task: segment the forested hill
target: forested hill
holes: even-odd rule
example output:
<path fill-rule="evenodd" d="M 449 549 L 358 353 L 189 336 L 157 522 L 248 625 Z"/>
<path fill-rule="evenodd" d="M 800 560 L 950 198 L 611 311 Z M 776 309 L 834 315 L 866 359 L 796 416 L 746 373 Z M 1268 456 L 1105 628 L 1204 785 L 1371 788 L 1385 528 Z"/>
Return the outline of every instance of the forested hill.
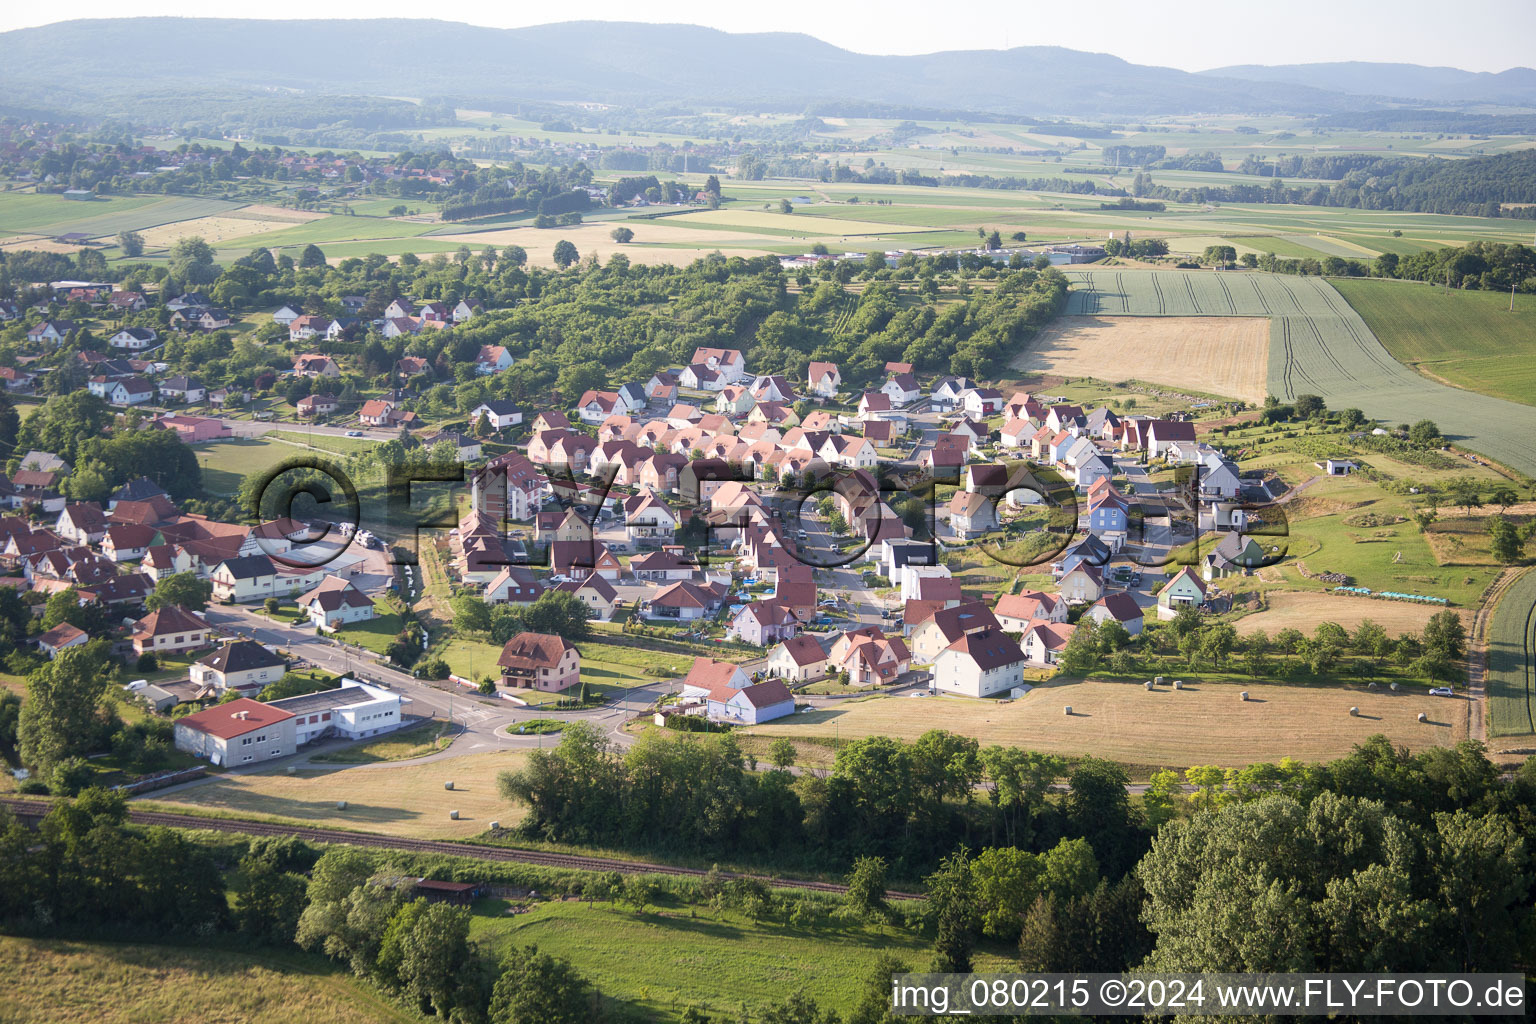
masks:
<path fill-rule="evenodd" d="M 914 56 L 877 56 L 854 53 L 796 33 L 732 34 L 695 26 L 576 22 L 504 31 L 434 20 L 375 19 L 302 21 L 144 18 L 80 20 L 0 34 L 0 92 L 7 106 L 58 108 L 95 113 L 124 95 L 173 89 L 194 93 L 211 88 L 281 88 L 381 95 L 448 96 L 489 101 L 583 99 L 642 105 L 661 103 L 739 103 L 765 109 L 802 110 L 811 101 L 841 100 L 1031 115 L 1146 115 L 1194 112 L 1327 112 L 1361 108 L 1362 100 L 1301 85 L 1251 82 L 1128 63 L 1112 56 L 1051 47 L 945 52 Z M 125 73 L 124 54 L 131 54 L 131 73 Z"/>

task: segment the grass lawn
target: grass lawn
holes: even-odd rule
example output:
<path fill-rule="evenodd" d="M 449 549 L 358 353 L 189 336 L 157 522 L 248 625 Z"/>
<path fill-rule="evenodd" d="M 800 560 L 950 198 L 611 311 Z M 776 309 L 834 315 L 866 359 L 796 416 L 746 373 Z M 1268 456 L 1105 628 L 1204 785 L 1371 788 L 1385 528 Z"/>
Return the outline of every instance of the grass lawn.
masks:
<path fill-rule="evenodd" d="M 334 1024 L 374 1024 L 378 1022 L 414 1022 L 421 1018 L 394 1006 L 354 981 L 343 969 L 320 957 L 276 951 L 229 950 L 120 943 L 91 943 L 0 937 L 0 986 L 6 993 L 4 1019 L 13 1024 L 139 1024 L 146 1021 L 238 1021 L 244 1024 L 283 1024 L 295 1020 L 323 1020 Z"/>
<path fill-rule="evenodd" d="M 352 438 L 325 433 L 312 434 L 297 430 L 272 430 L 265 436 L 272 438 L 310 446 L 340 455 L 349 455 L 370 450 L 380 442 L 365 438 Z"/>
<path fill-rule="evenodd" d="M 268 470 L 302 454 L 289 445 L 258 438 L 238 438 L 197 446 L 195 450 L 203 469 L 203 488 L 210 494 L 227 497 L 238 493 L 242 481 L 248 474 Z"/>
<path fill-rule="evenodd" d="M 1465 739 L 1465 700 L 1428 697 L 1422 690 L 1394 694 L 1357 687 L 1269 683 L 1192 683 L 1179 692 L 1166 686 L 1150 693 L 1137 683 L 1049 682 L 1012 703 L 939 696 L 920 699 L 884 696 L 796 716 L 749 729 L 749 734 L 825 739 L 888 735 L 910 740 L 935 727 L 978 738 L 983 744 L 1000 744 L 1065 755 L 1094 755 L 1142 768 L 1204 764 L 1238 766 L 1290 756 L 1309 763 L 1335 759 L 1372 734 L 1384 733 L 1396 743 L 1419 749 Z M 1347 715 L 1351 705 L 1361 709 L 1359 718 Z M 1429 723 L 1415 721 L 1420 711 L 1428 713 Z M 1245 703 L 1237 695 L 1245 689 L 1253 699 Z M 1067 718 L 1062 707 L 1070 705 L 1075 713 Z"/>
<path fill-rule="evenodd" d="M 360 744 L 312 756 L 312 761 L 341 764 L 364 764 L 411 759 L 446 749 L 453 740 L 456 730 L 445 722 L 434 719 L 422 719 L 395 732 Z"/>
<path fill-rule="evenodd" d="M 497 954 L 533 942 L 542 951 L 567 959 L 605 995 L 639 1007 L 663 1020 L 676 1020 L 689 1005 L 733 1020 L 744 1004 L 754 1013 L 800 989 L 823 1005 L 847 1011 L 880 952 L 891 952 L 917 968 L 929 959 L 928 942 L 903 931 L 850 925 L 836 929 L 804 928 L 766 920 L 756 922 L 739 913 L 668 905 L 639 914 L 609 903 L 568 901 L 542 903 L 526 914 L 506 915 L 504 900 L 483 900 L 476 903 L 470 937 Z M 978 953 L 976 970 L 1007 970 L 1002 957 Z"/>
<path fill-rule="evenodd" d="M 385 763 L 338 768 L 302 768 L 289 775 L 284 767 L 250 774 L 227 775 L 161 796 L 153 805 L 180 810 L 200 810 L 226 816 L 272 819 L 326 827 L 350 828 L 401 836 L 429 838 L 466 838 L 484 832 L 492 820 L 511 826 L 523 813 L 500 797 L 495 786 L 498 772 L 520 768 L 527 752 L 506 750 L 422 763 L 399 764 Z M 449 810 L 460 810 L 460 820 L 449 819 Z M 337 801 L 348 801 L 346 810 L 337 809 Z M 454 791 L 443 789 L 446 781 L 454 782 Z"/>
<path fill-rule="evenodd" d="M 1394 357 L 1422 373 L 1458 387 L 1525 404 L 1536 405 L 1536 296 L 1517 295 L 1514 312 L 1509 311 L 1509 295 L 1501 292 L 1460 291 L 1408 282 L 1351 279 L 1332 282 Z"/>
<path fill-rule="evenodd" d="M 349 624 L 346 629 L 339 630 L 333 635 L 343 642 L 382 654 L 402 629 L 400 616 L 391 610 L 389 605 L 382 601 L 375 601 L 375 618 L 361 622 Z"/>

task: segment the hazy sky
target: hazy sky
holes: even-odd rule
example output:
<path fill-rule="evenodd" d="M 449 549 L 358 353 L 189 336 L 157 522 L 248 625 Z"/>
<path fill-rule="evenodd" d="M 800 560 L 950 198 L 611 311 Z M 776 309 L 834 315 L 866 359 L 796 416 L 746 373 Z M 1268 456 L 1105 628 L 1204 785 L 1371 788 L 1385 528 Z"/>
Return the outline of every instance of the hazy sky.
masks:
<path fill-rule="evenodd" d="M 1134 62 L 1198 70 L 1238 63 L 1274 64 L 1350 60 L 1395 61 L 1493 71 L 1536 63 L 1536 4 L 1530 0 L 1402 0 L 1288 0 L 1278 3 L 1171 0 L 1094 0 L 1090 3 L 964 0 L 951 6 L 926 0 L 887 0 L 881 3 L 823 0 L 807 4 L 744 3 L 730 0 L 695 6 L 682 15 L 630 0 L 589 0 L 567 7 L 570 19 L 688 21 L 730 31 L 797 31 L 864 53 L 901 54 L 1028 45 L 1056 45 L 1113 54 Z M 562 8 L 468 0 L 446 8 L 399 0 L 344 0 L 321 6 L 305 0 L 229 0 L 218 6 L 179 0 L 76 0 L 65 8 L 75 18 L 164 15 L 272 18 L 337 17 L 436 17 L 494 27 L 516 27 L 558 20 Z M 59 10 L 12 2 L 0 8 L 0 31 L 61 20 Z"/>

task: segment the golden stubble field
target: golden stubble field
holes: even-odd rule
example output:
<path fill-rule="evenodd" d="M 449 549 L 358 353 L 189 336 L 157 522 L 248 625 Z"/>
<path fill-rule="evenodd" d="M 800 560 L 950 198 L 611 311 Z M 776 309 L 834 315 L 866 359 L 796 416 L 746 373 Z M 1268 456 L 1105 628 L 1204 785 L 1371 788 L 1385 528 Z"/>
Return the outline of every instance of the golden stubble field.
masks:
<path fill-rule="evenodd" d="M 910 740 L 935 727 L 976 738 L 984 745 L 999 744 L 1064 755 L 1093 755 L 1141 768 L 1206 764 L 1234 767 L 1292 757 L 1305 762 L 1324 762 L 1347 754 L 1354 745 L 1379 732 L 1414 751 L 1466 738 L 1466 705 L 1462 698 L 1433 698 L 1421 693 L 1373 692 L 1353 687 L 1322 687 L 1257 683 L 1244 685 L 1201 683 L 1176 692 L 1167 684 L 1150 693 L 1137 683 L 1086 682 L 1044 684 L 1012 704 L 952 697 L 882 697 L 848 703 L 829 710 L 801 714 L 748 730 L 756 735 L 847 739 L 871 735 L 888 735 Z M 1352 705 L 1361 709 L 1359 718 L 1347 714 Z M 1426 724 L 1415 720 L 1420 711 L 1429 715 Z M 1238 697 L 1243 689 L 1251 694 L 1248 703 Z M 1064 716 L 1065 705 L 1073 706 L 1073 716 Z"/>
<path fill-rule="evenodd" d="M 496 778 L 500 771 L 521 768 L 527 752 L 508 750 L 427 761 L 300 769 L 291 776 L 283 768 L 248 774 L 226 774 L 159 797 L 151 802 L 167 809 L 191 808 L 249 817 L 271 817 L 323 827 L 351 828 L 391 835 L 424 838 L 463 838 L 483 833 L 493 820 L 510 827 L 521 813 L 497 794 Z M 460 820 L 449 819 L 449 810 L 459 810 Z M 336 808 L 340 799 L 349 802 L 346 811 Z M 450 779 L 456 785 L 452 792 L 443 787 Z"/>
<path fill-rule="evenodd" d="M 1071 377 L 1091 377 L 1112 382 L 1138 380 L 1259 403 L 1265 399 L 1268 367 L 1269 320 L 1261 317 L 1206 317 L 1062 316 L 1011 360 L 1012 369 Z"/>
<path fill-rule="evenodd" d="M 1432 605 L 1397 601 L 1377 600 L 1298 591 L 1272 591 L 1267 594 L 1268 609 L 1240 618 L 1235 625 L 1241 634 L 1262 630 L 1272 638 L 1282 629 L 1295 628 L 1309 634 L 1322 622 L 1336 623 L 1352 632 L 1366 619 L 1374 620 L 1391 636 L 1409 632 L 1420 632 L 1432 616 L 1445 609 Z M 1459 613 L 1470 629 L 1471 614 L 1462 609 Z"/>

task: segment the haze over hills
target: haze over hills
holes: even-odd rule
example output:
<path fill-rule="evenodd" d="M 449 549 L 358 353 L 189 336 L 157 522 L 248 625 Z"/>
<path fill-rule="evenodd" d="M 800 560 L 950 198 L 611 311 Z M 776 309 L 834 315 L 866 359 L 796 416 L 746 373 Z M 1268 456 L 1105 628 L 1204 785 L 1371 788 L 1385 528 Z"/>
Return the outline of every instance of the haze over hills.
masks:
<path fill-rule="evenodd" d="M 992 112 L 1025 116 L 1143 116 L 1197 113 L 1329 113 L 1378 106 L 1386 96 L 1456 100 L 1536 98 L 1536 72 L 1521 68 L 1493 76 L 1406 65 L 1304 65 L 1287 68 L 1244 67 L 1197 74 L 1130 63 L 1113 56 L 1054 47 L 942 52 L 912 57 L 857 54 L 799 33 L 732 34 L 696 26 L 606 22 L 571 22 L 518 29 L 492 29 L 428 19 L 278 20 L 137 18 L 72 21 L 0 34 L 0 81 L 11 109 L 63 109 L 81 113 L 110 113 L 110 97 L 187 89 L 234 88 L 445 97 L 468 102 L 586 100 L 638 105 L 675 104 L 726 105 L 793 111 L 834 102 Z"/>
<path fill-rule="evenodd" d="M 1335 62 L 1285 65 L 1238 65 L 1213 69 L 1200 74 L 1216 78 L 1234 78 L 1257 82 L 1306 85 L 1325 90 L 1364 96 L 1383 96 L 1415 99 L 1435 103 L 1475 103 L 1486 102 L 1522 105 L 1536 103 L 1536 70 L 1520 67 L 1496 73 L 1467 71 L 1449 67 L 1430 67 L 1402 63 Z"/>

